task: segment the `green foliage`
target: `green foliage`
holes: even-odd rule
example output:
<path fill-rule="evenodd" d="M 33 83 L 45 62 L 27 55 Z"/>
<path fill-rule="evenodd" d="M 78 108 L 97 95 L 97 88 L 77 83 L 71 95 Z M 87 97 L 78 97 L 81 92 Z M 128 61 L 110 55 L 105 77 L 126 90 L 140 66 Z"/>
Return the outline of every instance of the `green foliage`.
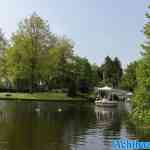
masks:
<path fill-rule="evenodd" d="M 4 78 L 6 74 L 6 72 L 4 64 L 5 64 L 4 55 L 5 51 L 8 46 L 8 43 L 1 29 L 0 30 L 0 78 Z"/>
<path fill-rule="evenodd" d="M 150 21 L 149 21 L 150 19 L 148 14 L 146 14 L 146 16 L 148 20 L 144 27 L 144 34 L 146 38 L 146 42 L 142 45 L 143 50 L 142 55 L 142 59 L 138 62 L 137 73 L 136 72 L 137 80 L 137 87 L 135 91 L 134 103 L 133 116 L 135 118 L 139 120 L 148 123 L 146 122 L 150 122 L 150 92 L 149 94 L 150 88 Z"/>
<path fill-rule="evenodd" d="M 73 97 L 71 97 L 67 96 L 67 94 L 63 92 L 59 91 L 61 92 L 35 92 L 31 94 L 32 93 L 26 93 L 20 92 L 22 93 L 16 92 L 18 93 L 14 92 L 16 93 L 11 92 L 9 97 L 6 95 L 9 93 L 5 93 L 1 92 L 0 94 L 0 98 L 3 99 L 20 100 L 37 101 L 46 101 L 44 100 L 51 101 L 77 101 L 88 100 L 84 98 L 79 96 Z"/>
<path fill-rule="evenodd" d="M 112 60 L 108 55 L 105 59 L 104 65 L 103 63 L 99 70 L 99 75 L 102 80 L 101 84 L 102 83 L 106 84 L 104 85 L 109 85 L 113 87 L 118 87 L 120 83 L 122 75 L 122 67 L 120 61 L 117 57 L 113 60 Z"/>
<path fill-rule="evenodd" d="M 77 76 L 78 88 L 80 91 L 81 92 L 88 92 L 90 87 L 91 85 L 92 87 L 92 69 L 91 65 L 87 59 L 86 58 L 82 58 L 77 56 L 73 59 L 75 59 L 75 71 Z"/>
<path fill-rule="evenodd" d="M 99 68 L 96 64 L 92 64 L 94 65 L 91 65 L 92 77 L 92 81 L 91 82 L 93 86 L 97 86 L 100 80 L 98 72 Z"/>
<path fill-rule="evenodd" d="M 71 41 L 64 37 L 63 38 L 59 38 L 56 45 L 56 48 L 51 51 L 51 56 L 50 54 L 49 61 L 51 62 L 51 66 L 50 67 L 52 71 L 49 73 L 50 77 L 48 81 L 49 88 L 68 88 L 68 81 L 71 78 L 74 64 L 73 61 L 73 45 Z"/>
<path fill-rule="evenodd" d="M 4 52 L 8 45 L 8 43 L 1 29 L 0 30 L 0 52 L 1 58 L 3 56 Z"/>
<path fill-rule="evenodd" d="M 30 17 L 25 18 L 19 25 L 17 32 L 12 35 L 11 42 L 11 46 L 6 50 L 4 60 L 4 65 L 6 69 L 7 74 L 7 78 L 11 81 L 12 84 L 15 89 L 24 91 L 28 90 L 32 92 L 37 90 L 41 85 L 45 88 L 49 89 L 58 88 L 67 88 L 69 92 L 69 95 L 75 96 L 77 92 L 80 88 L 80 84 L 89 86 L 92 85 L 97 81 L 92 81 L 92 71 L 91 64 L 87 61 L 89 60 L 75 56 L 74 57 L 73 49 L 74 47 L 72 41 L 64 37 L 57 37 L 49 31 L 49 26 L 46 21 L 41 18 L 34 12 Z M 96 78 L 96 72 L 95 75 Z"/>
<path fill-rule="evenodd" d="M 137 62 L 132 62 L 134 63 L 130 63 L 125 70 L 123 76 L 122 75 L 121 86 L 120 84 L 121 88 L 122 88 L 129 91 L 133 91 L 137 86 L 136 71 L 137 66 Z"/>
<path fill-rule="evenodd" d="M 20 23 L 16 32 L 12 35 L 9 46 L 5 46 L 8 44 L 0 31 L 0 50 L 3 50 L 3 54 L 1 60 L 0 58 L 1 68 L 0 66 L 1 79 L 5 78 L 5 82 L 9 83 L 14 90 L 19 91 L 27 91 L 34 92 L 42 89 L 44 91 L 48 90 L 57 89 L 67 89 L 68 95 L 72 96 L 76 96 L 78 92 L 80 93 L 87 93 L 92 90 L 94 86 L 98 85 L 100 79 L 99 72 L 99 67 L 89 63 L 88 59 L 77 56 L 74 55 L 74 46 L 73 42 L 65 37 L 56 37 L 49 29 L 49 24 L 34 12 L 31 16 L 27 17 Z M 110 71 L 109 62 L 104 68 L 106 76 L 108 76 L 105 80 L 109 80 L 111 78 L 107 75 Z M 115 59 L 113 68 L 120 66 L 119 60 Z M 108 70 L 106 69 L 108 65 Z M 110 80 L 113 81 L 114 78 Z"/>
<path fill-rule="evenodd" d="M 56 39 L 54 35 L 49 31 L 49 27 L 47 23 L 43 20 L 35 13 L 34 14 L 29 17 L 30 18 L 25 18 L 25 20 L 19 24 L 19 27 L 17 31 L 12 37 L 11 43 L 12 43 L 10 48 L 6 51 L 5 58 L 7 68 L 8 76 L 8 77 L 18 89 L 23 88 L 23 87 L 25 83 L 27 84 L 25 88 L 30 89 L 31 93 L 36 88 L 40 81 L 44 80 L 43 79 L 48 77 L 49 71 L 49 66 L 51 65 L 49 62 L 49 58 L 50 52 L 53 48 L 56 43 Z M 21 87 L 19 86 L 17 85 L 21 85 Z"/>

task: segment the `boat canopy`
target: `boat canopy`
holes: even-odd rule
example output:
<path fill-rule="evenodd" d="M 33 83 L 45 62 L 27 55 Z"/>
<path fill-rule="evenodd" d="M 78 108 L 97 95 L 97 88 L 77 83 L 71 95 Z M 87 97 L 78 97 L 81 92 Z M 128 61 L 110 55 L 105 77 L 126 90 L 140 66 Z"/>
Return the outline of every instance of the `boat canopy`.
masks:
<path fill-rule="evenodd" d="M 127 96 L 127 94 L 128 92 L 120 89 L 116 89 L 106 86 L 102 87 L 97 87 L 96 90 L 98 93 L 102 91 L 106 91 L 106 92 L 120 96 Z"/>
<path fill-rule="evenodd" d="M 110 87 L 106 86 L 104 87 L 98 88 L 98 90 L 105 91 L 111 91 L 113 89 Z"/>

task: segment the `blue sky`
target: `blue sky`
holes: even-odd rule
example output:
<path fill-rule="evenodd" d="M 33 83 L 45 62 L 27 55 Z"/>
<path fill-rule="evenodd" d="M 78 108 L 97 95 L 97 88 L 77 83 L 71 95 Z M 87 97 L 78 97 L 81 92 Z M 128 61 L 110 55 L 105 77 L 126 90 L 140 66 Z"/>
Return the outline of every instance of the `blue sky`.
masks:
<path fill-rule="evenodd" d="M 66 34 L 65 35 L 73 40 L 75 44 L 75 53 L 88 58 L 91 62 L 99 64 L 103 62 L 105 56 L 109 55 L 113 57 L 117 56 L 121 59 L 124 66 L 128 63 L 140 57 L 140 52 L 141 50 L 140 45 L 144 39 L 143 33 L 141 31 L 143 27 L 145 20 L 144 15 L 147 10 L 147 7 L 150 2 L 149 0 L 5 0 L 1 2 L 0 9 L 0 27 L 3 31 L 9 37 L 17 28 L 17 24 L 25 17 L 30 15 L 34 12 L 36 12 L 42 17 L 46 20 L 48 20 L 52 31 L 60 35 Z"/>

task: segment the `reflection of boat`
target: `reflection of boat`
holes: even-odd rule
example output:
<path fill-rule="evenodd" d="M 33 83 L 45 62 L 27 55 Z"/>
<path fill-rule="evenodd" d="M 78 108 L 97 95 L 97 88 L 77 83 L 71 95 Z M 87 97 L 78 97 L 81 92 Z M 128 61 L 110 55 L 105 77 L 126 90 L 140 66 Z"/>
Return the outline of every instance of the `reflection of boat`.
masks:
<path fill-rule="evenodd" d="M 95 111 L 97 120 L 99 121 L 103 121 L 103 123 L 106 123 L 105 121 L 107 121 L 107 123 L 111 121 L 114 119 L 114 114 L 116 109 L 110 108 L 104 108 L 95 106 Z M 101 123 L 102 125 L 102 122 L 100 122 Z"/>

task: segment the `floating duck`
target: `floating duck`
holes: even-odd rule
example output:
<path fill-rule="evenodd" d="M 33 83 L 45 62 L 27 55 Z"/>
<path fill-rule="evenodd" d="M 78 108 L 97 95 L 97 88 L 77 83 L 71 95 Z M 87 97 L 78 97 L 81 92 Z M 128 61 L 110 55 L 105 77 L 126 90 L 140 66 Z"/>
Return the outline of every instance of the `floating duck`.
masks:
<path fill-rule="evenodd" d="M 58 108 L 58 112 L 62 112 L 62 109 L 60 108 Z"/>
<path fill-rule="evenodd" d="M 36 108 L 35 110 L 36 112 L 40 112 L 40 108 Z"/>

